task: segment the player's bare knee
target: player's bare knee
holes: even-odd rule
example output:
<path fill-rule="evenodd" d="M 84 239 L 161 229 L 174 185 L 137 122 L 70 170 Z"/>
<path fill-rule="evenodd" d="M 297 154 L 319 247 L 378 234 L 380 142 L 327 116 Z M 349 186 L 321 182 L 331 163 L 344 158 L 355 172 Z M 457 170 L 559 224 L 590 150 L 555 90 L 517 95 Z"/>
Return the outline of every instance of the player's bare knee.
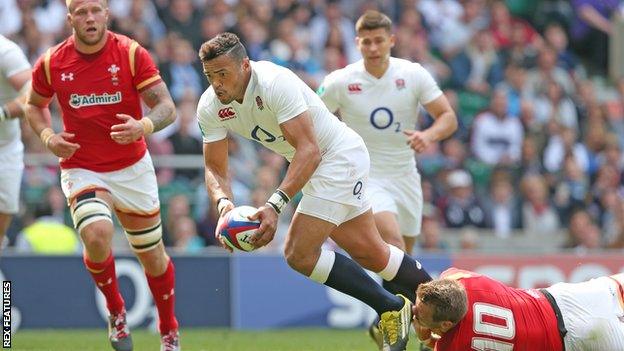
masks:
<path fill-rule="evenodd" d="M 303 274 L 308 275 L 312 272 L 316 263 L 316 256 L 306 253 L 300 250 L 291 250 L 285 249 L 285 257 L 287 262 L 290 267 L 299 272 Z"/>
<path fill-rule="evenodd" d="M 83 242 L 85 246 L 88 251 L 101 251 L 108 250 L 110 246 L 111 239 L 113 234 L 113 227 L 109 222 L 105 221 L 99 221 L 90 224 L 83 228 L 82 232 L 80 234 Z"/>

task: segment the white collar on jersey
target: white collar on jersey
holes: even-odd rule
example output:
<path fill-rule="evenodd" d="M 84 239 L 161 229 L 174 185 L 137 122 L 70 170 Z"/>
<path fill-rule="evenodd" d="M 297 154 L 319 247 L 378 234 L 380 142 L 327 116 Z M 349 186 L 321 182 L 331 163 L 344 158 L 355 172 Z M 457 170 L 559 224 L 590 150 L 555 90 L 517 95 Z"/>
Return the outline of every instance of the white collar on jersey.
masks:
<path fill-rule="evenodd" d="M 250 60 L 251 77 L 247 85 L 243 99 L 243 104 L 239 104 L 236 100 L 233 100 L 231 104 L 236 104 L 237 106 L 241 106 L 248 102 L 253 100 L 253 96 L 252 96 L 256 86 L 257 82 L 256 71 L 254 68 L 254 62 Z"/>

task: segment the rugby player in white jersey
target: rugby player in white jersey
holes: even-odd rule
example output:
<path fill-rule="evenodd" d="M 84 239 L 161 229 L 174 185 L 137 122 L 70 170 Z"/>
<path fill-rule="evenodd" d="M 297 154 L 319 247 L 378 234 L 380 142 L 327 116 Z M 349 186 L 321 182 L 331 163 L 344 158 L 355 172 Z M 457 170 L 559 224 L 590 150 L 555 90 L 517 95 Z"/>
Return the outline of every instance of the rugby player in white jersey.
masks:
<path fill-rule="evenodd" d="M 31 73 L 31 66 L 19 46 L 0 34 L 0 162 L 1 166 L 0 171 L 0 219 L 0 244 L 2 243 L 6 231 L 10 223 L 12 215 L 18 212 L 20 187 L 23 170 L 23 145 L 21 141 L 21 132 L 19 118 L 24 117 L 24 105 L 26 93 L 30 85 Z"/>
<path fill-rule="evenodd" d="M 356 43 L 364 59 L 333 72 L 327 76 L 317 92 L 330 110 L 340 116 L 343 121 L 363 138 L 370 153 L 371 165 L 368 193 L 373 200 L 372 205 L 376 226 L 386 242 L 411 254 L 416 238 L 420 234 L 423 202 L 419 173 L 416 168 L 414 152 L 422 152 L 430 143 L 439 141 L 451 135 L 457 128 L 456 115 L 431 75 L 419 64 L 389 56 L 395 41 L 390 18 L 378 11 L 367 11 L 356 22 Z M 415 131 L 421 104 L 434 119 L 432 126 L 424 131 Z M 394 293 L 401 293 L 414 301 L 415 291 L 405 291 L 391 282 L 384 282 L 384 287 Z M 375 322 L 370 329 L 371 335 L 381 348 L 381 341 Z"/>
<path fill-rule="evenodd" d="M 376 229 L 367 192 L 369 156 L 361 137 L 333 116 L 314 92 L 292 72 L 269 62 L 251 62 L 236 34 L 221 33 L 202 45 L 199 54 L 207 80 L 212 84 L 201 97 L 197 113 L 203 136 L 207 188 L 221 216 L 234 207 L 228 174 L 228 151 L 227 132 L 231 131 L 258 142 L 285 157 L 290 163 L 286 175 L 275 192 L 251 219 L 260 219 L 261 225 L 252 240 L 255 247 L 264 246 L 273 239 L 279 215 L 290 199 L 301 190 L 303 194 L 289 229 L 285 246 L 285 256 L 288 264 L 295 270 L 311 279 L 354 297 L 371 306 L 380 316 L 379 326 L 388 350 L 405 350 L 409 334 L 410 302 L 404 297 L 391 294 L 366 274 L 362 267 L 378 273 L 385 279 L 413 292 L 420 283 L 431 279 L 421 265 L 403 252 L 385 243 Z M 328 236 L 349 253 L 352 258 L 320 248 Z"/>

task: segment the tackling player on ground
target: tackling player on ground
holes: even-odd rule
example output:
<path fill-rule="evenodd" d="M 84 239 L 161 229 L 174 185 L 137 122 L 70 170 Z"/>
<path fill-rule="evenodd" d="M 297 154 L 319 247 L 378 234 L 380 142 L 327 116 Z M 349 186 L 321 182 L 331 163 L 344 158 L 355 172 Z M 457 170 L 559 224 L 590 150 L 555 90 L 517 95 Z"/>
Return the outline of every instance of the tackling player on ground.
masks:
<path fill-rule="evenodd" d="M 131 39 L 107 30 L 108 9 L 106 0 L 67 0 L 68 12 L 67 19 L 73 30 L 73 35 L 60 44 L 48 50 L 38 61 L 33 71 L 33 88 L 28 101 L 27 116 L 32 127 L 49 150 L 60 158 L 62 188 L 70 206 L 74 224 L 85 246 L 84 263 L 105 298 L 110 312 L 109 333 L 111 344 L 115 350 L 132 350 L 132 342 L 127 325 L 124 301 L 119 292 L 111 243 L 114 232 L 112 217 L 114 210 L 125 232 L 130 245 L 143 266 L 158 312 L 162 351 L 179 351 L 178 323 L 174 313 L 174 265 L 164 250 L 156 176 L 144 137 L 163 128 L 175 119 L 175 106 L 148 52 Z M 64 130 L 56 134 L 50 127 L 48 106 L 55 93 L 61 106 Z M 151 109 L 147 115 L 142 115 L 141 100 Z"/>
<path fill-rule="evenodd" d="M 268 62 L 251 62 L 236 34 L 222 33 L 202 45 L 200 55 L 204 70 L 211 86 L 201 97 L 197 112 L 203 136 L 207 188 L 221 216 L 234 207 L 228 176 L 228 130 L 258 142 L 288 159 L 290 163 L 285 177 L 275 192 L 251 219 L 260 219 L 261 225 L 252 241 L 256 247 L 264 246 L 273 239 L 279 215 L 291 198 L 301 190 L 303 195 L 289 228 L 285 248 L 286 260 L 293 269 L 312 279 L 365 302 L 381 316 L 380 327 L 389 350 L 405 350 L 409 333 L 405 326 L 411 319 L 409 301 L 404 297 L 391 294 L 366 274 L 362 267 L 378 273 L 385 279 L 414 292 L 420 282 L 431 280 L 419 263 L 383 241 L 375 227 L 367 192 L 369 156 L 361 137 L 333 116 L 314 92 L 290 70 Z M 353 260 L 336 252 L 321 249 L 322 244 L 329 236 L 350 254 Z"/>
<path fill-rule="evenodd" d="M 0 35 L 0 162 L 1 166 L 0 171 L 0 219 L 0 245 L 2 244 L 6 231 L 9 226 L 12 215 L 19 211 L 19 197 L 23 168 L 23 151 L 24 147 L 21 141 L 21 134 L 19 118 L 24 116 L 24 99 L 30 86 L 29 82 L 31 78 L 31 66 L 24 54 L 17 44 Z"/>
<path fill-rule="evenodd" d="M 515 289 L 477 273 L 452 268 L 442 273 L 441 278 L 418 286 L 416 304 L 413 306 L 414 326 L 420 338 L 437 351 L 472 350 L 511 351 L 523 350 L 530 351 L 587 351 L 591 350 L 610 351 L 624 350 L 624 274 L 600 278 L 577 284 L 559 283 L 545 289 Z"/>
<path fill-rule="evenodd" d="M 410 254 L 416 239 L 420 233 L 423 203 L 420 179 L 415 163 L 414 152 L 422 152 L 430 144 L 450 136 L 457 128 L 456 115 L 431 75 L 419 64 L 389 56 L 395 41 L 390 18 L 378 11 L 368 11 L 356 21 L 356 43 L 364 59 L 331 73 L 327 76 L 317 92 L 330 110 L 335 111 L 346 124 L 362 136 L 370 153 L 371 165 L 368 192 L 371 197 L 376 226 L 386 242 Z M 421 104 L 435 120 L 431 127 L 422 131 L 415 131 Z M 414 291 L 406 292 L 390 282 L 384 281 L 384 287 L 394 293 L 401 293 L 414 300 Z M 382 347 L 378 331 L 374 322 L 369 331 L 378 346 Z"/>

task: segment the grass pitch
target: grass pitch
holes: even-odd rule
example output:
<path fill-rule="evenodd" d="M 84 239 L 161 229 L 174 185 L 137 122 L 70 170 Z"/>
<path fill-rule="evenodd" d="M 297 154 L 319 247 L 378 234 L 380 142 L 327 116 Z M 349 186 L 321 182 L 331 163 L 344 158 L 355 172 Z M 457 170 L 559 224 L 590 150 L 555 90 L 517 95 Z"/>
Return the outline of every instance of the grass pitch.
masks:
<path fill-rule="evenodd" d="M 184 351 L 322 351 L 373 351 L 377 348 L 363 329 L 342 330 L 330 329 L 293 329 L 262 331 L 235 331 L 227 329 L 201 329 L 187 328 L 181 330 L 181 346 Z M 111 350 L 107 337 L 107 332 L 104 328 L 100 330 L 89 329 L 85 330 L 22 330 L 13 335 L 12 342 L 12 349 L 22 351 L 102 351 Z M 159 351 L 159 336 L 144 330 L 136 330 L 132 332 L 135 351 Z M 420 350 L 420 346 L 416 338 L 412 333 L 408 349 L 413 351 Z"/>

